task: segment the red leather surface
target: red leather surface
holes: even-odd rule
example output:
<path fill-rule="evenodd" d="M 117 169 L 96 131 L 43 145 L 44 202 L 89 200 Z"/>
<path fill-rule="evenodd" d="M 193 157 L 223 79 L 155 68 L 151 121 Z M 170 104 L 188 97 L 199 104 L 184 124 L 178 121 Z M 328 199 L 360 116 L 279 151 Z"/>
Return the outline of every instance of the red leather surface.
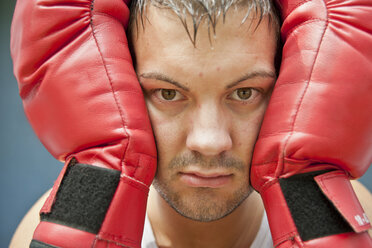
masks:
<path fill-rule="evenodd" d="M 287 177 L 299 173 L 307 167 L 328 164 L 332 168 L 341 168 L 349 172 L 352 177 L 359 177 L 367 170 L 372 161 L 372 105 L 368 92 L 372 92 L 371 70 L 372 62 L 372 27 L 369 22 L 372 11 L 372 2 L 363 0 L 339 1 L 310 0 L 294 1 L 282 1 L 284 6 L 298 6 L 286 18 L 282 27 L 282 34 L 285 40 L 281 70 L 269 105 L 264 120 L 254 153 L 252 168 L 252 183 L 258 189 L 264 184 L 279 177 Z M 268 180 L 262 176 L 269 176 Z M 284 13 L 288 12 L 285 8 Z"/>
<path fill-rule="evenodd" d="M 372 247 L 372 241 L 367 232 L 362 232 L 364 233 L 359 233 L 357 234 L 353 233 L 349 233 L 334 235 L 317 239 L 309 241 L 304 242 L 304 247 L 307 248 L 327 248 L 331 247 L 344 248 L 368 248 Z"/>
<path fill-rule="evenodd" d="M 297 229 L 293 220 L 285 199 L 278 182 L 269 186 L 266 190 L 261 192 L 261 196 L 264 204 L 273 240 L 274 245 L 280 244 L 288 239 L 291 240 L 299 236 Z"/>
<path fill-rule="evenodd" d="M 128 165 L 126 171 L 128 175 L 141 177 L 155 168 L 136 168 L 139 161 L 148 157 L 155 158 L 156 154 L 152 132 L 141 90 L 133 68 L 124 28 L 128 23 L 129 10 L 122 0 L 107 1 L 103 0 L 65 0 L 41 0 L 37 1 L 21 0 L 17 2 L 11 30 L 11 51 L 14 64 L 14 72 L 19 83 L 20 94 L 23 100 L 25 112 L 37 135 L 49 151 L 60 160 L 65 161 L 68 156 L 74 155 L 78 151 L 85 151 L 83 158 L 96 165 L 121 170 L 124 165 Z M 146 176 L 140 180 L 148 180 Z M 139 173 L 138 170 L 147 170 Z"/>
<path fill-rule="evenodd" d="M 372 247 L 372 242 L 367 232 L 363 233 L 357 233 L 359 234 L 351 233 L 347 233 L 329 236 L 316 239 L 309 241 L 303 242 L 296 240 L 288 240 L 274 247 L 279 248 L 327 248 L 331 247 L 344 248 L 368 248 Z"/>
<path fill-rule="evenodd" d="M 14 73 L 18 81 L 20 94 L 23 101 L 25 112 L 33 128 L 41 141 L 54 157 L 62 161 L 68 161 L 74 156 L 80 163 L 120 170 L 123 177 L 132 177 L 131 186 L 119 186 L 100 234 L 107 236 L 124 235 L 128 239 L 139 245 L 142 233 L 147 193 L 146 189 L 138 192 L 137 188 L 146 188 L 151 184 L 156 168 L 156 148 L 143 96 L 133 67 L 125 33 L 125 29 L 128 24 L 129 10 L 125 2 L 118 0 L 18 0 L 13 19 L 11 30 L 11 53 L 14 64 Z M 63 170 L 42 211 L 49 212 L 54 201 L 55 193 L 64 174 Z M 68 240 L 71 232 L 64 233 L 66 229 L 58 229 L 63 240 Z"/>
<path fill-rule="evenodd" d="M 125 176 L 122 176 L 120 180 L 119 185 L 116 191 L 113 199 L 108 210 L 104 221 L 98 235 L 99 239 L 114 241 L 114 243 L 122 244 L 129 247 L 140 247 L 140 242 L 142 238 L 143 230 L 143 225 L 145 220 L 146 206 L 148 193 L 148 189 L 146 186 L 136 182 L 132 179 Z"/>
<path fill-rule="evenodd" d="M 351 184 L 347 177 L 345 173 L 341 171 L 335 171 L 331 172 L 317 176 L 314 178 L 317 183 L 322 191 L 335 206 L 341 214 L 348 222 L 351 226 L 355 232 L 360 232 L 368 230 L 371 226 L 370 223 L 355 194 Z"/>
<path fill-rule="evenodd" d="M 52 245 L 56 247 L 73 248 L 79 247 L 80 248 L 91 248 L 96 238 L 95 234 L 90 233 L 55 223 L 45 222 L 40 222 L 35 231 L 33 239 Z"/>
<path fill-rule="evenodd" d="M 266 190 L 280 178 L 287 178 L 296 174 L 327 169 L 339 169 L 347 172 L 350 179 L 360 177 L 368 168 L 372 162 L 372 102 L 369 95 L 372 90 L 372 27 L 371 23 L 372 9 L 372 0 L 278 0 L 282 7 L 283 25 L 281 31 L 284 44 L 281 70 L 267 110 L 255 148 L 251 169 L 251 184 L 261 193 Z M 357 209 L 359 204 L 345 210 L 343 206 L 344 202 L 334 202 L 353 198 L 353 193 L 349 190 L 338 193 L 339 197 L 329 197 L 334 204 L 339 206 L 339 211 L 348 216 L 351 208 Z M 264 202 L 275 202 L 271 199 L 264 199 Z M 327 247 L 338 247 L 331 244 Z M 293 229 L 288 227 L 289 233 Z M 292 236 L 288 233 L 288 239 Z"/>
<path fill-rule="evenodd" d="M 261 194 L 267 215 L 274 246 L 282 248 L 289 247 L 293 248 L 300 247 L 308 242 L 303 242 L 299 235 L 290 213 L 285 199 L 280 187 L 279 183 L 274 183 L 267 187 Z M 344 217 L 352 225 L 356 232 L 364 232 L 370 228 L 370 224 L 366 223 L 359 225 L 354 216 L 363 216 L 364 212 L 357 199 L 351 185 L 344 172 L 340 171 L 331 172 L 314 177 L 320 187 L 328 198 L 335 204 L 340 204 L 336 207 Z M 342 246 L 333 246 L 333 243 L 329 243 L 337 236 L 338 238 L 350 243 L 355 242 L 346 240 L 349 238 L 356 241 L 360 240 L 363 241 L 361 244 L 365 243 L 369 236 L 365 237 L 357 234 L 350 233 L 346 235 L 332 235 L 330 240 L 323 238 L 310 244 L 322 244 L 322 247 L 344 247 Z M 362 247 L 370 247 L 368 246 L 359 246 Z M 314 248 L 318 246 L 310 246 Z M 344 246 L 348 248 L 352 246 Z M 360 243 L 354 243 L 355 245 Z M 367 242 L 372 242 L 371 240 Z"/>

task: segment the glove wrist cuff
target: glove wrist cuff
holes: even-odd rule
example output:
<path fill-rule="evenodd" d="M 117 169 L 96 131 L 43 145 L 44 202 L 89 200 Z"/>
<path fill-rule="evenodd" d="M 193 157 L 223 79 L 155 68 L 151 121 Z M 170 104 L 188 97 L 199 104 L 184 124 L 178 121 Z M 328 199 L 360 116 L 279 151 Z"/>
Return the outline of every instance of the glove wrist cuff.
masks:
<path fill-rule="evenodd" d="M 289 178 L 284 178 L 280 179 L 264 190 L 260 192 L 263 199 L 269 222 L 274 244 L 275 246 L 285 242 L 295 242 L 298 244 L 323 237 L 344 233 L 354 232 L 361 232 L 368 229 L 369 223 L 355 228 L 355 216 L 365 217 L 358 201 L 344 172 L 338 171 L 334 171 L 326 173 L 324 172 L 314 172 L 296 175 Z M 321 180 L 324 186 L 318 185 Z M 367 219 L 361 221 L 369 222 Z M 324 192 L 325 188 L 329 192 Z M 339 203 L 336 206 L 334 202 Z M 327 180 L 329 178 L 333 179 Z"/>
<path fill-rule="evenodd" d="M 274 246 L 275 247 L 280 244 L 287 240 L 291 240 L 295 238 L 298 234 L 297 229 L 291 215 L 284 196 L 280 187 L 279 181 L 271 185 L 260 192 L 265 208 L 268 219 L 269 224 Z"/>
<path fill-rule="evenodd" d="M 146 213 L 146 210 L 149 188 L 143 184 L 141 184 L 126 176 L 121 176 L 117 189 L 98 234 L 99 239 L 113 241 L 129 247 L 141 247 L 141 243 Z"/>
<path fill-rule="evenodd" d="M 45 242 L 44 238 L 39 238 L 47 229 L 50 240 L 59 240 L 66 243 L 57 237 L 52 237 L 54 232 L 58 236 L 64 236 L 68 239 L 75 239 L 75 244 L 81 247 L 91 247 L 100 243 L 106 244 L 113 243 L 124 246 L 133 247 L 140 247 L 146 211 L 146 205 L 149 188 L 141 182 L 120 173 L 120 171 L 82 164 L 77 163 L 73 158 L 65 167 L 56 183 L 52 192 L 56 192 L 49 197 L 40 213 L 41 218 L 40 231 L 35 232 L 34 239 L 36 240 L 35 245 L 38 241 Z M 69 237 L 71 233 L 75 234 L 71 237 Z M 77 230 L 75 233 L 70 230 Z M 52 232 L 56 229 L 60 231 Z"/>

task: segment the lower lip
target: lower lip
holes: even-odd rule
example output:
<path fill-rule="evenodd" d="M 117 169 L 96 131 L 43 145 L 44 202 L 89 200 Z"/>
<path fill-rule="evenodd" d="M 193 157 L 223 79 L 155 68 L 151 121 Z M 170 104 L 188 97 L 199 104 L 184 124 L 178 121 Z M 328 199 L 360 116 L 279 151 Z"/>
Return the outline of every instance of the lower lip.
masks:
<path fill-rule="evenodd" d="M 194 174 L 181 173 L 180 179 L 183 182 L 187 185 L 191 187 L 198 187 L 215 188 L 219 188 L 224 186 L 231 182 L 232 178 L 232 175 L 221 176 L 211 177 L 204 177 L 198 176 Z"/>

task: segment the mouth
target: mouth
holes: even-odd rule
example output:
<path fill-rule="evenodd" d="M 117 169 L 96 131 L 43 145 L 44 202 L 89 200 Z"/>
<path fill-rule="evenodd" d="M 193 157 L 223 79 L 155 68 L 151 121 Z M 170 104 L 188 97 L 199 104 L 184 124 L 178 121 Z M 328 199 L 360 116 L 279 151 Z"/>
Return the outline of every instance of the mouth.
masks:
<path fill-rule="evenodd" d="M 224 172 L 207 172 L 192 171 L 188 172 L 180 172 L 180 180 L 188 186 L 193 187 L 215 188 L 220 188 L 225 186 L 230 183 L 231 183 L 233 176 L 233 174 Z"/>

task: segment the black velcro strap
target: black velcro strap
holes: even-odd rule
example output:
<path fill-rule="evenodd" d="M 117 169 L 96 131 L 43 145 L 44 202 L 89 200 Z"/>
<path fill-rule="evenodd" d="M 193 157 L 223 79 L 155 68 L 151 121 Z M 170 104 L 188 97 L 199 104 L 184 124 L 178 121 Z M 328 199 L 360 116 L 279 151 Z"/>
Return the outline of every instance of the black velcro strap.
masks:
<path fill-rule="evenodd" d="M 349 224 L 344 219 L 329 200 L 322 192 L 314 179 L 315 176 L 325 173 L 327 171 L 322 171 L 296 175 L 289 178 L 284 178 L 279 180 L 280 185 L 295 224 L 302 239 L 304 241 L 336 234 L 351 232 L 353 231 Z"/>
<path fill-rule="evenodd" d="M 56 223 L 86 231 L 92 233 L 97 234 L 101 226 L 120 179 L 120 171 L 88 165 L 75 163 L 73 159 L 65 173 L 57 193 L 55 202 L 50 213 L 41 213 L 41 220 Z"/>

